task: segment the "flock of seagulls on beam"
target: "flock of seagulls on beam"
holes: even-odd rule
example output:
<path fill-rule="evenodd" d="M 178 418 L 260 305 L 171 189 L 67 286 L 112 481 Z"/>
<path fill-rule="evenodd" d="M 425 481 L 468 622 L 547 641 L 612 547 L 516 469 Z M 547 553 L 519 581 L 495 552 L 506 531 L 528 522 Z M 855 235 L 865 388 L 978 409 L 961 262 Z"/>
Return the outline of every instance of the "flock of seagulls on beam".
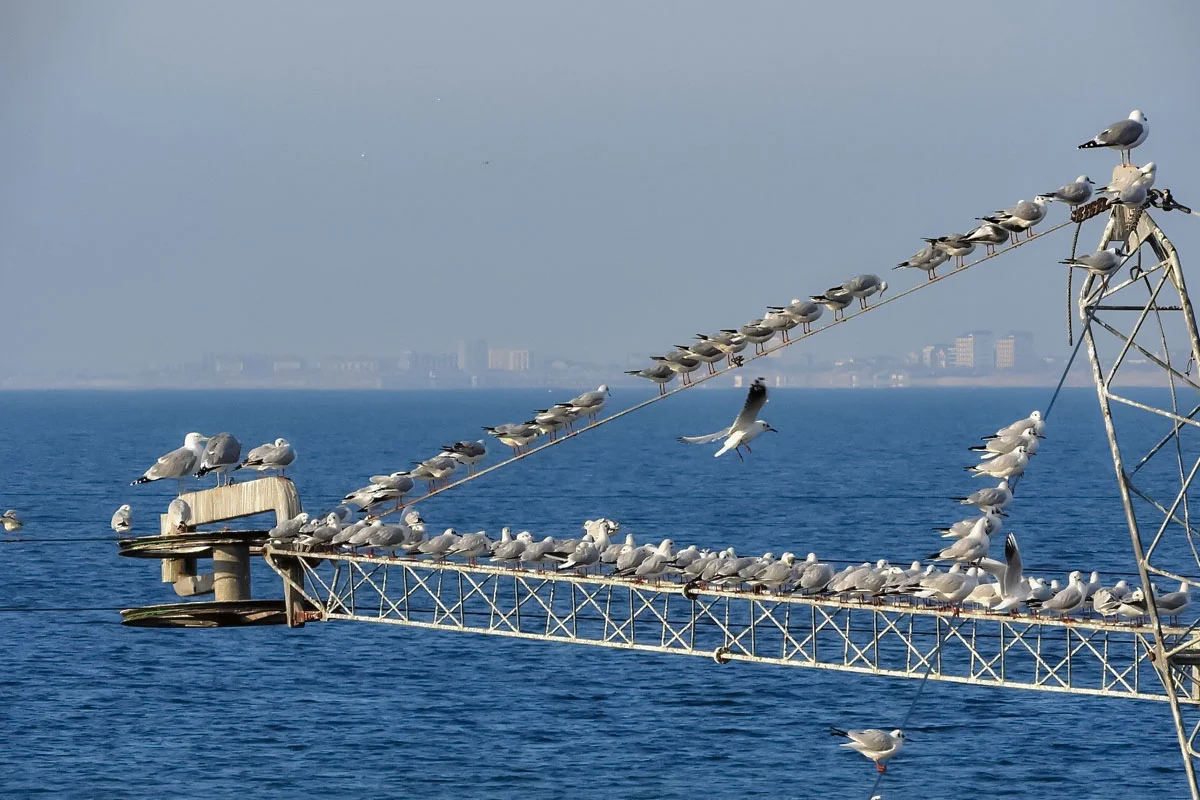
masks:
<path fill-rule="evenodd" d="M 1153 603 L 1160 617 L 1176 618 L 1190 606 L 1189 583 L 1170 593 L 1120 582 L 1105 587 L 1098 573 L 1071 572 L 1064 584 L 1025 574 L 1015 534 L 1004 536 L 1004 560 L 991 558 L 991 543 L 1001 532 L 1017 485 L 1044 436 L 1045 421 L 1038 411 L 999 429 L 970 448 L 980 459 L 966 470 L 999 483 L 953 499 L 979 513 L 937 530 L 949 542 L 908 566 L 865 562 L 838 570 L 812 553 L 799 560 L 793 552 L 740 557 L 732 546 L 718 551 L 690 546 L 679 548 L 671 538 L 640 544 L 611 519 L 586 520 L 579 538 L 557 538 L 503 528 L 497 539 L 482 531 L 461 533 L 450 527 L 432 536 L 419 512 L 410 509 L 399 522 L 385 523 L 377 514 L 393 505 L 398 510 L 419 482 L 430 491 L 445 485 L 460 468 L 472 475 L 488 452 L 485 440 L 453 442 L 409 469 L 372 477 L 329 513 L 313 517 L 304 512 L 270 530 L 271 543 L 311 552 L 364 551 L 439 561 L 455 559 L 519 569 L 607 575 L 636 582 L 673 580 L 726 590 L 850 599 L 874 603 L 931 603 L 959 611 L 968 606 L 995 613 L 1049 615 L 1067 620 L 1083 614 L 1139 622 Z M 1157 165 L 1132 166 L 1131 151 L 1144 143 L 1150 131 L 1146 116 L 1137 109 L 1078 147 L 1116 149 L 1128 171 L 1100 189 L 1086 174 L 1051 191 L 981 217 L 970 231 L 923 239 L 926 246 L 893 269 L 922 269 L 932 281 L 938 267 L 952 260 L 958 269 L 981 244 L 989 255 L 1032 234 L 1055 202 L 1074 208 L 1102 196 L 1111 204 L 1140 208 L 1151 202 Z M 775 338 L 789 344 L 795 328 L 808 335 L 827 310 L 836 322 L 851 308 L 868 309 L 870 298 L 883 296 L 889 285 L 876 275 L 863 272 L 819 294 L 770 307 L 743 325 L 694 336 L 695 341 L 652 358 L 652 366 L 626 373 L 657 383 L 660 396 L 677 376 L 686 385 L 703 365 L 708 374 L 717 374 L 721 362 L 740 367 L 751 344 L 756 355 L 765 353 Z M 284 474 L 297 455 L 286 438 L 264 443 L 242 457 L 242 444 L 228 432 L 209 437 L 192 431 L 180 447 L 162 455 L 132 485 L 176 479 L 181 494 L 186 480 L 214 474 L 218 486 L 232 484 L 237 470 Z M 594 425 L 610 394 L 606 385 L 535 412 L 527 421 L 485 427 L 486 432 L 521 456 L 541 436 L 555 440 L 585 421 Z M 721 443 L 715 454 L 750 452 L 750 441 L 774 427 L 757 417 L 767 401 L 767 383 L 760 377 L 751 384 L 743 407 L 730 426 L 710 434 L 678 437 L 687 444 Z M 844 746 L 874 761 L 881 773 L 907 740 L 902 730 L 831 728 L 831 734 L 848 739 Z M 1061 261 L 1100 278 L 1102 290 L 1128 257 L 1115 247 Z M 178 530 L 188 529 L 192 511 L 181 497 L 168 505 L 168 519 Z M 132 506 L 124 504 L 112 515 L 111 528 L 122 535 L 133 530 Z M 15 509 L 0 515 L 5 534 L 20 531 L 24 525 Z"/>
<path fill-rule="evenodd" d="M 269 533 L 273 544 L 314 552 L 368 551 L 373 555 L 489 563 L 505 567 L 605 575 L 637 582 L 673 580 L 707 588 L 885 603 L 932 604 L 958 612 L 967 607 L 997 613 L 1043 615 L 1068 619 L 1089 613 L 1102 617 L 1138 622 L 1148 614 L 1146 592 L 1123 581 L 1105 587 L 1096 571 L 1085 581 L 1082 572 L 1072 572 L 1065 584 L 1025 574 L 1015 534 L 1005 537 L 1003 562 L 990 557 L 991 542 L 1000 534 L 1018 482 L 1044 436 L 1045 420 L 1036 412 L 1000 428 L 969 449 L 979 454 L 980 463 L 966 467 L 974 476 L 998 479 L 1000 483 L 952 500 L 976 508 L 979 514 L 937 529 L 947 541 L 944 546 L 907 566 L 881 561 L 850 565 L 840 570 L 811 553 L 801 560 L 792 552 L 742 557 L 732 546 L 718 551 L 691 546 L 679 548 L 671 538 L 639 544 L 630 532 L 619 538 L 620 524 L 610 519 L 587 520 L 580 538 L 557 538 L 503 528 L 498 539 L 482 531 L 462 533 L 450 527 L 431 535 L 418 511 L 409 510 L 402 520 L 389 524 L 377 517 L 361 517 L 349 503 L 315 519 L 304 513 L 281 523 Z M 1176 592 L 1153 595 L 1161 617 L 1178 617 L 1191 602 L 1187 583 Z M 753 386 L 747 409 L 753 408 L 759 393 Z"/>

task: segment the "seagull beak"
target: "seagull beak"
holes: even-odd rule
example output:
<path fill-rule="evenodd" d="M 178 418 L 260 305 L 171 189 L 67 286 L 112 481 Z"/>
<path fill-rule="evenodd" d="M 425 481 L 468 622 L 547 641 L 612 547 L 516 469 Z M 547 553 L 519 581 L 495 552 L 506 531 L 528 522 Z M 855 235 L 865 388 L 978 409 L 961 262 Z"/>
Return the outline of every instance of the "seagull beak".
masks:
<path fill-rule="evenodd" d="M 768 426 L 767 429 L 768 431 L 775 432 L 779 432 L 778 430 L 770 426 Z"/>

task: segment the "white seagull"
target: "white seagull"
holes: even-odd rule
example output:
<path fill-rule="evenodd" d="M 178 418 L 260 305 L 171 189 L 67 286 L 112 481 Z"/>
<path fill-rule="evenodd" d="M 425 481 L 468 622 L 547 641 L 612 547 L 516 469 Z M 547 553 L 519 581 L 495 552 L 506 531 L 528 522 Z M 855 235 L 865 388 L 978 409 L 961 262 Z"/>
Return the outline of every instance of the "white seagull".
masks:
<path fill-rule="evenodd" d="M 737 452 L 739 459 L 744 461 L 740 451 L 740 447 L 745 447 L 748 452 L 752 452 L 748 443 L 765 431 L 779 432 L 763 420 L 758 420 L 757 415 L 769 398 L 765 378 L 755 378 L 749 389 L 746 401 L 741 411 L 729 427 L 708 435 L 688 437 L 679 437 L 679 441 L 684 443 L 705 444 L 724 439 L 722 446 L 713 456 L 718 457 L 731 450 Z"/>
<path fill-rule="evenodd" d="M 844 737 L 851 740 L 840 746 L 852 749 L 874 761 L 879 772 L 886 772 L 887 762 L 899 752 L 907 738 L 901 729 L 894 729 L 890 733 L 879 729 L 853 730 L 843 730 L 831 727 L 831 735 Z"/>
<path fill-rule="evenodd" d="M 122 504 L 114 513 L 111 520 L 111 527 L 114 532 L 121 533 L 128 533 L 132 528 L 132 513 L 130 504 Z"/>
<path fill-rule="evenodd" d="M 1120 150 L 1122 163 L 1128 163 L 1130 151 L 1143 143 L 1149 135 L 1149 124 L 1142 111 L 1134 109 L 1127 119 L 1114 123 L 1089 140 L 1079 145 L 1077 149 L 1085 149 L 1102 147 Z"/>

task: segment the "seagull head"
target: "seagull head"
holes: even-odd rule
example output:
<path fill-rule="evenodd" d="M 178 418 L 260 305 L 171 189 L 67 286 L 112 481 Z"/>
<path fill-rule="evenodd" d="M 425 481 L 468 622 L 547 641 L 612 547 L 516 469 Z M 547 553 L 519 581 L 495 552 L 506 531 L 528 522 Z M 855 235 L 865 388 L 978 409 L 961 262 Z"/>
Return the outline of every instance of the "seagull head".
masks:
<path fill-rule="evenodd" d="M 1135 108 L 1130 114 L 1128 118 L 1132 120 L 1136 121 L 1140 123 L 1146 123 L 1148 120 L 1141 110 Z"/>
<path fill-rule="evenodd" d="M 1091 185 L 1096 184 L 1086 175 L 1081 175 L 1076 178 L 1076 183 L 1083 183 Z"/>

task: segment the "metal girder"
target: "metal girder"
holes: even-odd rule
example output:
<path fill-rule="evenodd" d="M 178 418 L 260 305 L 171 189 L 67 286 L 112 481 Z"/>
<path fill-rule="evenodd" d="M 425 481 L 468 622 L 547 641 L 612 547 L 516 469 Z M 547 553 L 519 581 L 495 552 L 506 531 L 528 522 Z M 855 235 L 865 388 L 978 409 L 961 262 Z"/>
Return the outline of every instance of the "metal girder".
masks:
<path fill-rule="evenodd" d="M 899 601 L 880 605 L 833 599 L 690 588 L 677 583 L 645 584 L 607 577 L 348 554 L 314 555 L 272 548 L 263 552 L 268 563 L 289 581 L 284 563 L 301 563 L 303 598 L 311 619 L 370 622 L 645 651 L 709 657 L 719 662 L 749 661 L 896 677 L 923 678 L 958 683 L 1163 701 L 1169 700 L 1154 665 L 1156 641 L 1150 627 L 1090 620 L 1068 621 L 945 609 Z M 1177 669 L 1173 678 L 1182 703 L 1200 707 L 1200 686 L 1192 669 Z M 1171 647 L 1191 645 L 1189 629 L 1166 627 L 1163 633 Z"/>

